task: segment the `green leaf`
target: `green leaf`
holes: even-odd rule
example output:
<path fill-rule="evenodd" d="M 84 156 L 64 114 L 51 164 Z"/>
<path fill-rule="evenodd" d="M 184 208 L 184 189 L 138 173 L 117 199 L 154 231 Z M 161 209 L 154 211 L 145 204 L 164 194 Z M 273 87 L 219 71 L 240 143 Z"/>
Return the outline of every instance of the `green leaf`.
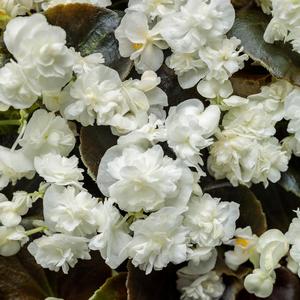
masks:
<path fill-rule="evenodd" d="M 105 59 L 105 65 L 106 65 L 118 71 L 122 79 L 125 79 L 128 75 L 133 65 L 131 60 L 128 58 L 122 58 L 119 53 L 118 46 L 118 42 L 114 35 L 114 31 L 118 26 L 122 17 L 123 13 L 97 7 L 92 5 L 76 3 L 77 4 L 59 5 L 47 10 L 45 14 L 50 24 L 62 27 L 67 32 L 67 42 L 68 46 L 72 46 L 84 56 L 101 51 Z"/>
<path fill-rule="evenodd" d="M 240 204 L 240 216 L 237 222 L 237 227 L 242 227 L 251 226 L 253 233 L 260 235 L 267 230 L 267 226 L 266 217 L 264 212 L 260 201 L 256 197 L 254 193 L 248 188 L 243 186 L 233 187 L 226 187 L 224 183 L 224 185 L 215 185 L 214 189 L 209 188 L 209 193 L 214 196 L 222 199 L 222 201 L 233 201 Z"/>
<path fill-rule="evenodd" d="M 244 48 L 244 52 L 248 54 L 254 61 L 258 62 L 268 70 L 274 77 L 287 80 L 297 85 L 300 85 L 300 54 L 293 51 L 291 45 L 287 43 L 277 42 L 274 44 L 269 44 L 264 41 L 263 36 L 266 28 L 270 20 L 268 16 L 257 10 L 242 10 L 236 17 L 234 25 L 228 35 L 229 37 L 234 36 L 241 40 L 241 43 Z"/>
<path fill-rule="evenodd" d="M 279 182 L 278 182 L 280 186 L 286 190 L 286 191 L 291 192 L 298 197 L 300 197 L 300 175 L 298 171 L 291 167 L 289 167 L 289 168 L 286 172 L 281 174 L 281 178 Z"/>
<path fill-rule="evenodd" d="M 34 258 L 25 250 L 23 250 L 15 256 L 9 257 L 4 257 L 0 256 L 0 299 L 7 300 L 43 300 L 47 297 L 53 295 L 44 271 L 40 266 L 35 263 Z"/>
<path fill-rule="evenodd" d="M 127 300 L 127 291 L 126 286 L 127 272 L 122 272 L 124 273 L 119 273 L 119 274 L 110 278 L 95 292 L 93 296 L 88 299 L 91 300 Z"/>
<path fill-rule="evenodd" d="M 145 272 L 135 267 L 129 262 L 128 265 L 128 273 L 127 284 L 128 296 L 127 300 L 175 300 L 180 299 L 179 293 L 176 288 L 176 267 L 170 264 L 165 268 L 161 271 L 152 271 L 150 274 L 146 275 Z"/>
<path fill-rule="evenodd" d="M 89 126 L 87 127 L 82 127 L 80 133 L 80 149 L 81 159 L 88 171 L 88 174 L 95 180 L 97 176 L 99 163 L 102 157 L 106 151 L 108 149 L 117 143 L 117 137 L 112 134 L 109 126 Z"/>

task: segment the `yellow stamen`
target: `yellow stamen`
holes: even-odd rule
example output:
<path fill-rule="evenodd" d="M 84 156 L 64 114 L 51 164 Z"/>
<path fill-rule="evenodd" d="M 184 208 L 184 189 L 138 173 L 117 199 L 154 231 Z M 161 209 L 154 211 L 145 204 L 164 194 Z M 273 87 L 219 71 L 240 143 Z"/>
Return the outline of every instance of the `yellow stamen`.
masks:
<path fill-rule="evenodd" d="M 235 244 L 245 248 L 249 245 L 249 241 L 245 239 L 242 238 L 238 238 L 235 240 Z"/>
<path fill-rule="evenodd" d="M 143 44 L 141 43 L 133 43 L 132 46 L 135 50 L 138 50 L 142 48 L 143 46 Z"/>

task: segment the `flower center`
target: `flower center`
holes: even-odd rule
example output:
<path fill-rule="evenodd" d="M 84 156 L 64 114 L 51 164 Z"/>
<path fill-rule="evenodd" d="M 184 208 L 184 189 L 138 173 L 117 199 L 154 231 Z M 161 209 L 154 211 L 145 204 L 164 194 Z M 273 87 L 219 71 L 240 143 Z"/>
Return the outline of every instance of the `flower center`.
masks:
<path fill-rule="evenodd" d="M 138 50 L 142 48 L 143 46 L 143 44 L 141 43 L 133 43 L 132 46 L 133 49 Z"/>
<path fill-rule="evenodd" d="M 249 245 L 249 241 L 245 239 L 241 238 L 237 238 L 235 242 L 235 244 L 245 248 Z"/>

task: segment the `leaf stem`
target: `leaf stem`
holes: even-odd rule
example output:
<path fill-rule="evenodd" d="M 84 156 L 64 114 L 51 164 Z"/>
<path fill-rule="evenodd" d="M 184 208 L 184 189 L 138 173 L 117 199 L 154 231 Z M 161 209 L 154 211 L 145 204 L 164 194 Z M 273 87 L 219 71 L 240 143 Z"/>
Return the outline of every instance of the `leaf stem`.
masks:
<path fill-rule="evenodd" d="M 48 228 L 45 226 L 41 226 L 30 230 L 28 230 L 25 232 L 27 236 L 29 236 L 37 233 L 42 232 Z"/>
<path fill-rule="evenodd" d="M 19 119 L 15 119 L 13 120 L 0 120 L 0 126 L 11 125 L 15 126 L 19 126 L 21 124 L 21 120 Z"/>

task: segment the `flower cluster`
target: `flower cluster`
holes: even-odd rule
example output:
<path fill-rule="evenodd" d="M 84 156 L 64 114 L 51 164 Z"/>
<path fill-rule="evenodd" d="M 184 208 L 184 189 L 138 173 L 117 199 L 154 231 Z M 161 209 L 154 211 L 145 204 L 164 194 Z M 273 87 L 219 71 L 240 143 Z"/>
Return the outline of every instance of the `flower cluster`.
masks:
<path fill-rule="evenodd" d="M 141 72 L 150 69 L 155 71 L 159 69 L 164 60 L 163 50 L 168 48 L 172 49 L 172 55 L 166 58 L 166 65 L 175 71 L 178 76 L 179 83 L 182 88 L 187 89 L 197 85 L 198 93 L 207 98 L 214 98 L 218 96 L 229 97 L 233 92 L 229 77 L 244 66 L 244 62 L 248 57 L 242 53 L 242 46 L 239 50 L 240 41 L 235 38 L 227 39 L 226 34 L 232 26 L 235 18 L 234 8 L 229 0 L 189 0 L 185 1 L 181 0 L 163 1 L 143 0 L 139 1 L 131 0 L 125 15 L 115 33 L 119 43 L 119 49 L 122 56 L 129 57 L 134 61 L 136 69 Z"/>
<path fill-rule="evenodd" d="M 272 15 L 272 19 L 268 25 L 264 34 L 264 40 L 269 43 L 273 43 L 276 41 L 288 41 L 292 43 L 293 48 L 296 52 L 300 53 L 300 36 L 298 30 L 300 23 L 300 19 L 299 15 L 300 9 L 300 4 L 298 1 L 288 0 L 272 0 L 271 11 Z M 267 12 L 269 11 L 267 8 Z"/>
<path fill-rule="evenodd" d="M 275 127 L 276 123 L 284 118 L 288 118 L 288 98 L 294 98 L 295 93 L 298 89 L 287 82 L 282 80 L 274 83 L 269 86 L 264 86 L 259 94 L 252 95 L 247 98 L 243 98 L 235 96 L 223 100 L 221 104 L 222 109 L 230 109 L 223 118 L 222 125 L 223 130 L 216 133 L 217 141 L 210 147 L 210 156 L 208 159 L 208 167 L 216 179 L 228 178 L 234 187 L 240 184 L 249 185 L 262 182 L 267 187 L 268 181 L 277 182 L 281 177 L 280 172 L 287 171 L 290 155 L 273 135 L 276 133 Z"/>

